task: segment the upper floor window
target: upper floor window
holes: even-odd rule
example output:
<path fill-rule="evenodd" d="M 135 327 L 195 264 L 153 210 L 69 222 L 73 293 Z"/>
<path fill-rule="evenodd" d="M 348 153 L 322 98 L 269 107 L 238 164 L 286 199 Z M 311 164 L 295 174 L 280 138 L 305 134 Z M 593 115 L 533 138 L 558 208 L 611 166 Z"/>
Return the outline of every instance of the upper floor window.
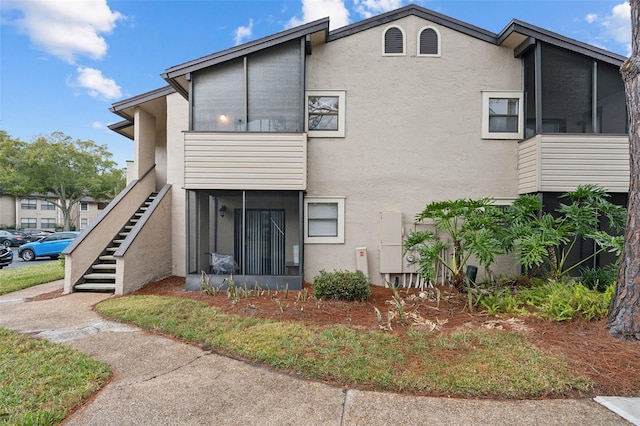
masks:
<path fill-rule="evenodd" d="M 88 203 L 84 202 L 83 202 L 81 203 L 80 204 L 80 210 L 83 211 L 88 211 Z"/>
<path fill-rule="evenodd" d="M 37 208 L 37 201 L 34 199 L 22 199 L 21 202 L 21 209 L 34 210 L 38 209 Z"/>
<path fill-rule="evenodd" d="M 192 74 L 191 113 L 191 129 L 198 131 L 237 132 L 302 132 L 304 123 L 303 113 L 300 102 L 303 96 L 303 82 L 304 56 L 302 52 L 302 41 L 297 39 L 197 71 Z"/>
<path fill-rule="evenodd" d="M 418 56 L 440 57 L 440 37 L 439 33 L 436 28 L 430 27 L 425 27 L 419 32 L 418 37 Z"/>
<path fill-rule="evenodd" d="M 41 210 L 55 210 L 55 205 L 49 201 L 43 200 L 41 202 Z"/>
<path fill-rule="evenodd" d="M 393 26 L 386 29 L 383 34 L 383 55 L 388 56 L 400 56 L 405 55 L 405 34 L 401 27 Z"/>
<path fill-rule="evenodd" d="M 309 136 L 316 137 L 345 137 L 345 91 L 307 91 L 306 114 L 306 126 Z"/>
<path fill-rule="evenodd" d="M 523 96 L 522 92 L 499 92 L 482 92 L 483 111 L 482 120 L 482 138 L 487 139 L 522 139 L 523 131 Z"/>

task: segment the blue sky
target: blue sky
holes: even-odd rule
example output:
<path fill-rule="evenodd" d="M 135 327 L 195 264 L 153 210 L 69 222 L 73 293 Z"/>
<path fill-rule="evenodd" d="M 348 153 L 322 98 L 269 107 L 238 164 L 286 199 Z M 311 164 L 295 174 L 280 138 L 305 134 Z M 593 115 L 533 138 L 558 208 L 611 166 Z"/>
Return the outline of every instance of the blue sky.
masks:
<path fill-rule="evenodd" d="M 629 5 L 621 0 L 603 1 L 575 0 L 553 1 L 479 1 L 324 0 L 234 1 L 208 0 L 188 1 L 158 0 L 1 0 L 0 10 L 0 128 L 16 138 L 29 141 L 42 134 L 60 131 L 74 138 L 94 140 L 97 144 L 106 144 L 120 166 L 133 157 L 133 142 L 105 128 L 108 124 L 122 120 L 108 110 L 112 103 L 167 85 L 159 76 L 169 67 L 326 16 L 330 16 L 332 29 L 412 3 L 416 4 L 496 33 L 501 31 L 512 19 L 519 19 L 575 39 L 624 55 L 629 55 L 631 34 Z"/>

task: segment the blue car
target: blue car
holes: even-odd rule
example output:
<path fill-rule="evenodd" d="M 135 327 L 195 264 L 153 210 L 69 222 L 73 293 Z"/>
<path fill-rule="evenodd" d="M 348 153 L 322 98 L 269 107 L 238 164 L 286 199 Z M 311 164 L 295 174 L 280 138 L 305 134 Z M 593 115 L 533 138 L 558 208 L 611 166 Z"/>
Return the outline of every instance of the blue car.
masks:
<path fill-rule="evenodd" d="M 4 245 L 0 244 L 0 269 L 11 264 L 13 259 L 13 252 L 11 248 L 9 247 L 5 247 Z"/>
<path fill-rule="evenodd" d="M 32 261 L 39 257 L 49 257 L 53 259 L 59 258 L 60 253 L 81 233 L 76 231 L 67 231 L 54 233 L 37 241 L 31 242 L 20 246 L 18 254 L 24 261 Z"/>

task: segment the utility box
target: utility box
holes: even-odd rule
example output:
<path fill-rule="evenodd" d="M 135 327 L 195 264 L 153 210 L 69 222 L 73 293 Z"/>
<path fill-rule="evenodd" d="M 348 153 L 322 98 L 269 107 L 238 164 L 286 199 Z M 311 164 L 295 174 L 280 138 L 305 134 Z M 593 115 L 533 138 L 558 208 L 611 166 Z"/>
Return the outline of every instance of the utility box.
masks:
<path fill-rule="evenodd" d="M 385 274 L 393 274 L 402 273 L 403 269 L 403 250 L 402 213 L 393 211 L 385 211 L 380 213 L 379 231 L 380 259 L 380 273 Z"/>
<path fill-rule="evenodd" d="M 356 250 L 356 269 L 363 272 L 369 278 L 368 262 L 367 253 L 367 247 L 357 247 Z"/>

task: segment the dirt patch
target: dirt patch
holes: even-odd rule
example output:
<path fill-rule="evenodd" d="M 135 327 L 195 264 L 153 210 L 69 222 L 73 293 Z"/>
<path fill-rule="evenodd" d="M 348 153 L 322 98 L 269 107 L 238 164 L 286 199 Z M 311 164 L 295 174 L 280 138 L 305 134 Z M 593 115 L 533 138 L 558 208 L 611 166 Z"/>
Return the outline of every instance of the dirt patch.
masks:
<path fill-rule="evenodd" d="M 587 321 L 577 320 L 559 323 L 539 320 L 531 316 L 521 318 L 489 316 L 468 307 L 466 296 L 446 287 L 440 287 L 423 291 L 416 289 L 399 289 L 407 325 L 400 324 L 399 313 L 390 289 L 382 287 L 372 287 L 372 296 L 364 302 L 324 301 L 319 302 L 312 297 L 312 286 L 306 285 L 302 291 L 260 291 L 260 296 L 255 292 L 248 298 L 240 297 L 235 303 L 228 299 L 226 291 L 214 295 L 207 295 L 202 292 L 186 292 L 184 278 L 171 277 L 149 285 L 133 294 L 152 294 L 200 300 L 228 312 L 240 315 L 275 319 L 283 321 L 297 321 L 320 326 L 334 324 L 340 324 L 359 329 L 401 334 L 411 329 L 450 332 L 464 328 L 471 329 L 481 327 L 497 330 L 514 330 L 522 332 L 539 348 L 564 355 L 576 373 L 594 381 L 593 395 L 637 396 L 640 392 L 640 342 L 620 341 L 612 338 L 605 330 L 605 321 Z"/>

